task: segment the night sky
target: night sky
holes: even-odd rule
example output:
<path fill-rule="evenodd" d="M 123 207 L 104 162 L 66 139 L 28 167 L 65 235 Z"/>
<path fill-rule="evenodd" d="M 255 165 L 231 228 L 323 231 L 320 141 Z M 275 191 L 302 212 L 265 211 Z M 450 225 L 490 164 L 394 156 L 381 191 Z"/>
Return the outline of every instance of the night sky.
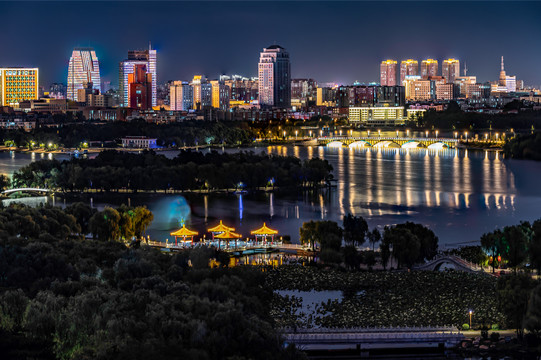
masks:
<path fill-rule="evenodd" d="M 419 60 L 432 56 L 440 61 L 448 57 L 457 57 L 462 63 L 467 62 L 468 75 L 478 75 L 478 81 L 496 80 L 499 74 L 501 54 L 505 57 L 506 71 L 530 85 L 541 85 L 541 2 L 362 2 L 211 2 L 0 2 L 0 66 L 36 66 L 40 68 L 40 84 L 46 86 L 53 82 L 66 82 L 68 60 L 73 47 L 94 46 L 100 61 L 102 79 L 118 83 L 118 62 L 126 58 L 128 50 L 148 48 L 149 40 L 158 51 L 158 81 L 162 83 L 168 80 L 190 80 L 195 73 L 214 78 L 223 73 L 256 76 L 259 53 L 263 47 L 276 43 L 285 47 L 290 53 L 293 78 L 311 77 L 318 81 L 343 83 L 379 81 L 379 62 L 387 58 L 400 59 L 411 58 Z"/>

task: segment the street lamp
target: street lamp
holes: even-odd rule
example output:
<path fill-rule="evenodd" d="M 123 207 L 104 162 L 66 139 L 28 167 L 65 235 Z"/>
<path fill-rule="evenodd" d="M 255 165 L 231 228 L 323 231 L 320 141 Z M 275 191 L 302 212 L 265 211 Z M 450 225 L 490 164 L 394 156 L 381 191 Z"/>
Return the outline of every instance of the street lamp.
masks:
<path fill-rule="evenodd" d="M 455 131 L 454 134 L 455 140 L 458 136 L 458 132 Z"/>
<path fill-rule="evenodd" d="M 312 137 L 312 132 L 311 129 L 309 132 L 309 136 Z"/>
<path fill-rule="evenodd" d="M 378 129 L 378 134 L 380 138 L 381 136 L 381 131 L 382 130 Z"/>
<path fill-rule="evenodd" d="M 469 326 L 471 330 L 472 321 L 472 317 L 473 311 L 471 310 L 469 310 Z"/>
<path fill-rule="evenodd" d="M 295 130 L 295 138 L 297 139 L 298 132 L 299 131 Z"/>
<path fill-rule="evenodd" d="M 340 136 L 342 136 L 342 130 L 339 131 Z"/>
<path fill-rule="evenodd" d="M 436 138 L 438 138 L 438 130 L 436 130 L 435 133 Z"/>
<path fill-rule="evenodd" d="M 410 129 L 406 130 L 407 137 L 409 137 L 409 130 Z"/>
<path fill-rule="evenodd" d="M 468 136 L 468 132 L 465 132 L 465 138 L 467 142 Z"/>
<path fill-rule="evenodd" d="M 498 141 L 499 133 L 497 133 L 495 135 L 496 137 L 496 141 Z"/>
<path fill-rule="evenodd" d="M 399 131 L 397 130 L 396 130 L 396 135 L 397 139 L 399 135 Z"/>
<path fill-rule="evenodd" d="M 485 141 L 489 140 L 488 139 L 488 135 L 489 134 L 485 133 Z"/>
<path fill-rule="evenodd" d="M 286 131 L 283 131 L 283 136 L 285 140 L 286 137 Z"/>
<path fill-rule="evenodd" d="M 425 131 L 425 137 L 428 138 L 428 135 L 429 131 Z"/>

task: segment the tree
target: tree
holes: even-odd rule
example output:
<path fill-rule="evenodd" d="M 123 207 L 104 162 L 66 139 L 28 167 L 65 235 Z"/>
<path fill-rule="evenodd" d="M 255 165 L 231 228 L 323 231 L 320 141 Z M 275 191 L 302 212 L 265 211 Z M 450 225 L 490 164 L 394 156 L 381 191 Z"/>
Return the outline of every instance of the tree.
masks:
<path fill-rule="evenodd" d="M 523 274 L 512 274 L 514 275 L 504 276 L 498 279 L 497 286 L 498 297 L 500 310 L 506 315 L 509 323 L 508 326 L 516 329 L 518 337 L 522 337 L 523 333 L 523 321 L 527 308 L 529 295 L 535 284 L 534 280 L 529 275 Z"/>
<path fill-rule="evenodd" d="M 373 252 L 375 248 L 375 244 L 380 241 L 381 241 L 381 235 L 380 231 L 376 228 L 375 227 L 372 231 L 367 233 L 368 240 L 372 247 Z"/>
<path fill-rule="evenodd" d="M 407 222 L 405 223 L 396 225 L 396 228 L 402 228 L 407 229 L 420 240 L 420 247 L 419 256 L 417 260 L 419 262 L 432 259 L 437 253 L 438 247 L 438 238 L 431 229 L 422 225 L 411 222 Z"/>
<path fill-rule="evenodd" d="M 303 244 L 309 244 L 313 250 L 316 242 L 320 244 L 321 250 L 330 249 L 337 251 L 341 248 L 342 230 L 335 221 L 311 221 L 303 223 L 303 225 L 300 229 L 300 242 Z"/>
<path fill-rule="evenodd" d="M 393 248 L 392 252 L 394 257 L 398 260 L 398 268 L 405 264 L 408 268 L 412 267 L 419 257 L 421 243 L 418 237 L 409 230 L 402 227 L 392 227 L 386 229 L 384 236 L 388 243 L 392 244 Z"/>
<path fill-rule="evenodd" d="M 71 205 L 66 207 L 65 210 L 67 213 L 73 215 L 81 227 L 81 233 L 85 235 L 89 233 L 89 221 L 93 214 L 97 211 L 88 205 L 84 203 L 80 202 L 76 202 Z"/>
<path fill-rule="evenodd" d="M 300 240 L 301 244 L 309 244 L 311 249 L 315 249 L 315 242 L 317 238 L 316 222 L 312 221 L 308 222 L 304 222 L 301 228 L 300 229 Z"/>
<path fill-rule="evenodd" d="M 360 264 L 360 257 L 355 246 L 351 245 L 346 245 L 343 249 L 344 262 L 346 266 L 350 269 L 358 269 Z"/>
<path fill-rule="evenodd" d="M 503 234 L 506 244 L 504 256 L 508 259 L 508 265 L 513 268 L 516 272 L 518 267 L 522 265 L 527 258 L 527 248 L 528 238 L 521 225 L 515 226 L 509 226 L 504 228 Z"/>
<path fill-rule="evenodd" d="M 390 258 L 391 254 L 390 247 L 391 243 L 389 238 L 383 237 L 383 239 L 380 244 L 380 248 L 381 262 L 384 270 L 386 270 L 387 264 Z M 387 228 L 384 230 L 387 231 Z"/>
<path fill-rule="evenodd" d="M 9 187 L 10 186 L 10 182 L 9 178 L 5 175 L 1 174 L 3 175 L 0 175 L 0 191 L 2 191 Z"/>
<path fill-rule="evenodd" d="M 538 275 L 541 275 L 541 219 L 535 221 L 532 225 L 533 235 L 530 241 L 529 248 L 529 258 L 532 265 L 537 269 Z"/>
<path fill-rule="evenodd" d="M 524 322 L 524 327 L 530 332 L 536 335 L 538 338 L 541 337 L 541 285 L 537 285 L 532 291 L 529 299 L 528 306 Z"/>
<path fill-rule="evenodd" d="M 492 272 L 495 273 L 495 265 L 497 257 L 500 255 L 501 247 L 501 233 L 500 229 L 490 233 L 486 233 L 482 235 L 480 240 L 482 248 L 486 251 L 491 255 L 492 261 Z"/>
<path fill-rule="evenodd" d="M 141 237 L 145 233 L 147 228 L 152 222 L 154 217 L 152 212 L 145 207 L 147 206 L 140 206 L 135 208 L 134 227 L 134 236 Z"/>
<path fill-rule="evenodd" d="M 368 227 L 367 223 L 363 217 L 358 217 L 348 214 L 343 217 L 343 227 L 344 239 L 345 243 L 358 246 L 362 245 L 365 241 L 365 238 L 368 231 Z"/>
<path fill-rule="evenodd" d="M 100 240 L 105 241 L 114 241 L 119 239 L 121 235 L 120 228 L 120 215 L 117 210 L 109 207 L 105 207 L 103 211 L 97 213 L 92 216 L 89 222 L 89 228 L 91 233 Z"/>

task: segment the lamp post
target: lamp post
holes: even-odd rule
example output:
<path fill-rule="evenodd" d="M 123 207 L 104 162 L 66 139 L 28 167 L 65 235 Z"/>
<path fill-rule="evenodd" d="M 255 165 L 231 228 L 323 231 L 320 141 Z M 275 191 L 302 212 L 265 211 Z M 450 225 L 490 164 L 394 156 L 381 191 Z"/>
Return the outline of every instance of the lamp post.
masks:
<path fill-rule="evenodd" d="M 298 131 L 296 129 L 295 132 L 295 139 L 297 140 Z"/>
<path fill-rule="evenodd" d="M 309 134 L 310 139 L 312 136 L 312 132 L 310 129 Z"/>
<path fill-rule="evenodd" d="M 458 135 L 458 132 L 455 131 L 454 134 L 455 139 L 457 139 Z"/>
<path fill-rule="evenodd" d="M 468 141 L 468 132 L 465 132 L 465 137 L 467 143 Z"/>
<path fill-rule="evenodd" d="M 499 133 L 496 133 L 495 136 L 496 137 L 496 141 L 498 141 L 499 135 Z"/>
<path fill-rule="evenodd" d="M 409 136 L 409 130 L 410 129 L 406 130 L 406 134 L 408 138 Z"/>
<path fill-rule="evenodd" d="M 471 330 L 472 321 L 472 317 L 473 311 L 471 310 L 469 310 L 469 326 Z"/>
<path fill-rule="evenodd" d="M 285 140 L 286 137 L 286 131 L 283 131 L 283 136 Z"/>
<path fill-rule="evenodd" d="M 429 131 L 425 131 L 425 137 L 428 138 L 428 135 Z"/>
<path fill-rule="evenodd" d="M 397 139 L 399 135 L 399 131 L 397 130 L 396 130 L 396 135 Z"/>
<path fill-rule="evenodd" d="M 381 137 L 381 131 L 382 130 L 378 129 L 378 136 Z"/>
<path fill-rule="evenodd" d="M 436 130 L 435 133 L 436 138 L 438 138 L 438 130 Z"/>

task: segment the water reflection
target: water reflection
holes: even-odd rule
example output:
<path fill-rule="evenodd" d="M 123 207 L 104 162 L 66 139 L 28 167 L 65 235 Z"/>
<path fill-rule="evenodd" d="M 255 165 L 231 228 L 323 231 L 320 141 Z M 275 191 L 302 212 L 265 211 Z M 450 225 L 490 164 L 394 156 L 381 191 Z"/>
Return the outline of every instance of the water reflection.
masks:
<path fill-rule="evenodd" d="M 183 222 L 203 233 L 208 224 L 222 219 L 245 235 L 265 221 L 285 235 L 291 235 L 293 241 L 298 240 L 299 228 L 305 220 L 323 219 L 341 222 L 343 215 L 349 213 L 365 217 L 371 227 L 410 221 L 421 222 L 435 230 L 442 243 L 459 243 L 478 240 L 482 233 L 523 220 L 531 221 L 538 218 L 541 195 L 537 179 L 541 177 L 541 168 L 539 163 L 525 161 L 503 160 L 498 152 L 470 151 L 451 149 L 434 150 L 424 149 L 403 149 L 345 148 L 272 146 L 255 150 L 257 154 L 263 149 L 272 154 L 296 155 L 303 160 L 314 157 L 326 159 L 334 168 L 336 187 L 322 192 L 297 194 L 289 196 L 274 193 L 233 195 L 205 194 L 131 196 L 132 205 L 147 205 L 156 216 L 148 234 L 164 240 L 171 230 Z M 18 168 L 37 158 L 36 154 L 7 153 L 0 153 L 0 173 L 11 174 Z M 108 204 L 117 205 L 128 202 L 126 195 L 107 195 L 102 197 L 96 196 L 92 204 L 99 208 Z M 225 148 L 225 152 L 240 151 Z"/>

